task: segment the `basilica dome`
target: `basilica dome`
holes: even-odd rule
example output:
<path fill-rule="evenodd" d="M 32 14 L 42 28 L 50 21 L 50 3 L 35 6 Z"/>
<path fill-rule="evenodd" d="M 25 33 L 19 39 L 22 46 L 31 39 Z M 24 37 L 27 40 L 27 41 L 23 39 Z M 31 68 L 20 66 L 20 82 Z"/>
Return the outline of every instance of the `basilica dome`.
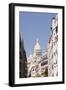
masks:
<path fill-rule="evenodd" d="M 36 43 L 34 49 L 34 51 L 38 51 L 36 50 L 40 51 L 41 49 L 38 38 L 36 41 Z"/>

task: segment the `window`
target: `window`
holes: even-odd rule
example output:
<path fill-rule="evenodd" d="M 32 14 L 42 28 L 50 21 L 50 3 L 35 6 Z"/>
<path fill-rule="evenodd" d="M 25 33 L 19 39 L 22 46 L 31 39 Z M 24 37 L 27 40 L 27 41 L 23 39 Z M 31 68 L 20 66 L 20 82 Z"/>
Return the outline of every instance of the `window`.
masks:
<path fill-rule="evenodd" d="M 41 65 L 42 66 L 46 65 L 47 63 L 48 65 L 48 61 L 44 61 L 46 62 L 42 62 Z"/>
<path fill-rule="evenodd" d="M 58 32 L 58 25 L 56 28 L 56 35 Z"/>
<path fill-rule="evenodd" d="M 56 43 L 58 40 L 58 34 L 55 38 Z"/>

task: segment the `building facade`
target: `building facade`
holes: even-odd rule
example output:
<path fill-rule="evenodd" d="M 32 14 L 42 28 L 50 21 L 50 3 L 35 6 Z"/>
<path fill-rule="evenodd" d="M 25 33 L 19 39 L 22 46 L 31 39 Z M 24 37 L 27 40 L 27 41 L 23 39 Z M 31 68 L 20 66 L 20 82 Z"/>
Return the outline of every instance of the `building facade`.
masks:
<path fill-rule="evenodd" d="M 47 74 L 48 70 L 47 72 L 48 65 L 48 61 L 47 52 L 43 53 L 42 53 L 40 45 L 38 40 L 36 40 L 36 43 L 34 48 L 34 52 L 31 56 L 31 53 L 30 55 L 27 59 L 28 63 L 28 77 L 36 77 L 49 76 Z M 46 71 L 46 75 L 45 73 Z"/>
<path fill-rule="evenodd" d="M 48 44 L 48 76 L 58 76 L 58 16 L 56 14 L 56 16 L 52 18 L 51 26 L 51 30 L 52 34 L 49 39 Z"/>
<path fill-rule="evenodd" d="M 19 77 L 22 78 L 27 78 L 27 60 L 26 53 L 24 47 L 24 42 L 22 38 L 21 37 L 20 35 L 20 41 L 19 45 L 20 43 L 19 47 L 20 45 L 19 50 L 19 56 L 20 54 L 19 59 L 20 57 L 19 62 Z"/>
<path fill-rule="evenodd" d="M 51 36 L 50 36 L 47 44 L 47 48 L 45 52 L 43 53 L 40 46 L 39 42 L 37 39 L 35 46 L 34 47 L 34 51 L 32 55 L 30 54 L 28 58 L 27 57 L 28 65 L 27 63 L 28 71 L 28 77 L 51 77 L 55 76 L 53 77 L 58 76 L 58 17 L 56 14 L 56 16 L 52 18 L 51 27 Z"/>

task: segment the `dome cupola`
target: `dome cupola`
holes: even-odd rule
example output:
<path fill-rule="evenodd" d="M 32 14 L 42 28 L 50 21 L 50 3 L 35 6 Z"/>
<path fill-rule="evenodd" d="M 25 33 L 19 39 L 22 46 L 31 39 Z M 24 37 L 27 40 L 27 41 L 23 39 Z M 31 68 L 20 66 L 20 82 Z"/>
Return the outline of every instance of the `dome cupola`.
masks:
<path fill-rule="evenodd" d="M 39 39 L 37 39 L 36 42 L 34 49 L 34 51 L 39 50 L 41 50 L 39 42 Z"/>
<path fill-rule="evenodd" d="M 40 55 L 41 53 L 41 48 L 39 43 L 39 39 L 37 39 L 36 42 L 34 49 L 34 53 L 37 55 Z"/>

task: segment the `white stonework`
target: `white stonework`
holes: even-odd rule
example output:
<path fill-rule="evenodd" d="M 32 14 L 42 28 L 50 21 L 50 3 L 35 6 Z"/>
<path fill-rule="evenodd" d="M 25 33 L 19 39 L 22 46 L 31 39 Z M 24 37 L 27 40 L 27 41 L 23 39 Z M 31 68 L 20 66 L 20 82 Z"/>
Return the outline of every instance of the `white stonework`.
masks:
<path fill-rule="evenodd" d="M 45 52 L 43 54 L 39 43 L 39 41 L 37 38 L 35 46 L 34 47 L 34 51 L 32 55 L 31 54 L 27 57 L 28 65 L 27 63 L 28 69 L 28 77 L 44 77 L 48 76 L 49 77 L 58 76 L 58 17 L 56 14 L 56 16 L 52 18 L 51 29 L 52 34 L 51 35 L 47 43 L 47 48 Z"/>
<path fill-rule="evenodd" d="M 51 28 L 52 34 L 49 39 L 48 46 L 48 76 L 58 76 L 58 16 L 56 14 L 56 17 L 53 17 L 52 22 Z"/>
<path fill-rule="evenodd" d="M 43 72 L 44 73 L 45 72 L 45 66 L 47 67 L 46 65 L 42 65 L 42 63 L 46 62 L 45 60 L 43 60 L 44 58 L 41 51 L 41 47 L 40 47 L 39 40 L 37 38 L 36 43 L 34 48 L 34 52 L 33 55 L 29 55 L 29 57 L 27 58 L 27 61 L 28 61 L 28 76 L 30 76 L 30 77 L 41 77 Z M 47 61 L 49 61 L 47 60 Z"/>

